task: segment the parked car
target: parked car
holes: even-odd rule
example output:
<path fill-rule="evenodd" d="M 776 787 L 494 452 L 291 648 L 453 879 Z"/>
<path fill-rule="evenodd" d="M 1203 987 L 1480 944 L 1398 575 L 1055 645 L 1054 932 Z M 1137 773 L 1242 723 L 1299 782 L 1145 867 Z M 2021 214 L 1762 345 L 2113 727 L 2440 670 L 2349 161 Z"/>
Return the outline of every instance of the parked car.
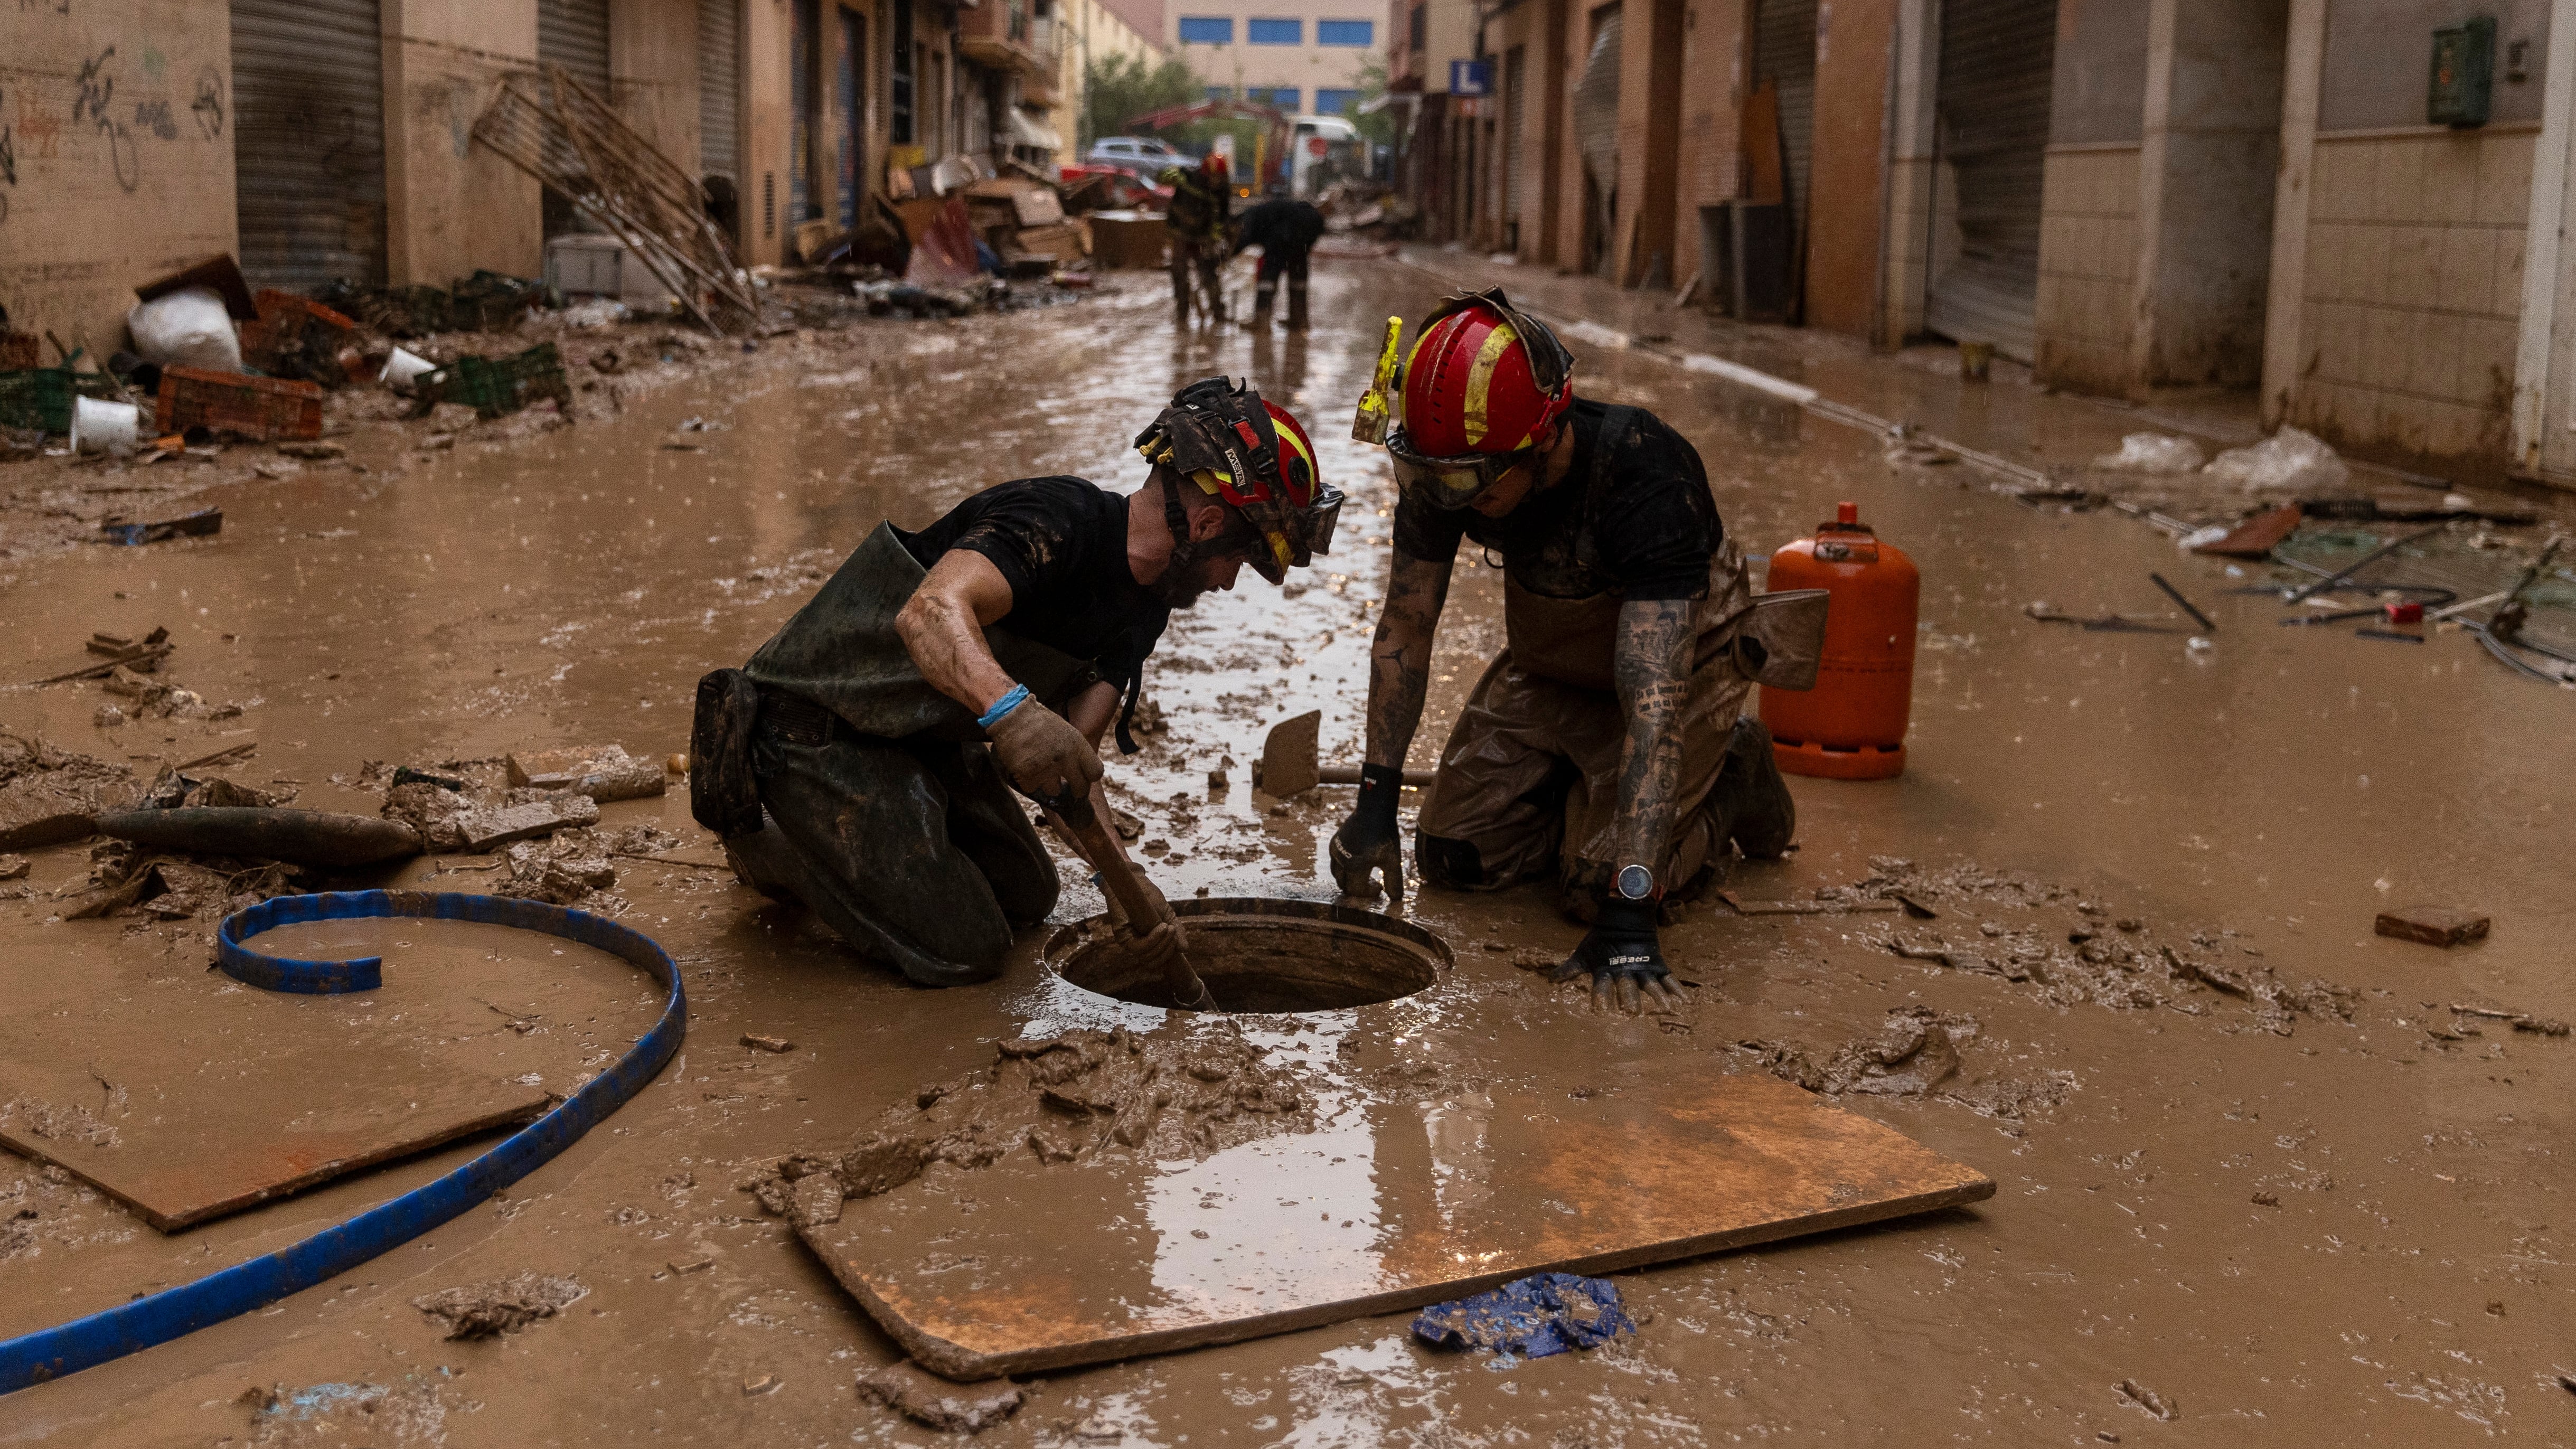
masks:
<path fill-rule="evenodd" d="M 1089 165 L 1112 167 L 1149 180 L 1168 166 L 1192 164 L 1193 159 L 1152 137 L 1104 137 L 1096 142 L 1084 158 Z"/>

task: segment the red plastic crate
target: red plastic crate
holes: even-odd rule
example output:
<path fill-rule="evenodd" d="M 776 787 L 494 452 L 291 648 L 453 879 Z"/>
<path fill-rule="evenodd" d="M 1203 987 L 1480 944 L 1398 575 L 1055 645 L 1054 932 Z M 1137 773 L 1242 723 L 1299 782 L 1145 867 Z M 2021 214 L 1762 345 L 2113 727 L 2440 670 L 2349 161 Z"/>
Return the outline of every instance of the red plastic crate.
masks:
<path fill-rule="evenodd" d="M 159 433 L 182 433 L 200 427 L 257 441 L 312 439 L 320 437 L 322 388 L 312 383 L 174 366 L 163 370 L 154 423 Z"/>

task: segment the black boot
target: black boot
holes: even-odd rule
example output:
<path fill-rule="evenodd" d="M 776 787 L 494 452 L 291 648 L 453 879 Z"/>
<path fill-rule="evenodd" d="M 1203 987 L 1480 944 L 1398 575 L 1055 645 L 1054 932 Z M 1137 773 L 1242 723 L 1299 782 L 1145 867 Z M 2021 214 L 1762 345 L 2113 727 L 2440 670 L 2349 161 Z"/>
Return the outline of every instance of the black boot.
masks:
<path fill-rule="evenodd" d="M 1308 327 L 1307 290 L 1303 284 L 1292 281 L 1288 289 L 1287 326 L 1291 331 L 1302 331 Z"/>
<path fill-rule="evenodd" d="M 1748 716 L 1735 720 L 1723 767 L 1711 795 L 1710 809 L 1717 822 L 1720 842 L 1731 840 L 1748 859 L 1767 860 L 1783 856 L 1795 837 L 1796 804 L 1775 761 L 1770 733 L 1758 719 Z"/>

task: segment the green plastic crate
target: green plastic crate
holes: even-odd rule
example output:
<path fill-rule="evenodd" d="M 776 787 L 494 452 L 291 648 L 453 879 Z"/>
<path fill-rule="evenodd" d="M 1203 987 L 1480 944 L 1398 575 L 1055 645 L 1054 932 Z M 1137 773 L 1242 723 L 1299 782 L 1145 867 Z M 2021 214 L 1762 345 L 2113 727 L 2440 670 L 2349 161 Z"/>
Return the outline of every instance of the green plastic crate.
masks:
<path fill-rule="evenodd" d="M 470 355 L 423 375 L 417 387 L 418 411 L 423 412 L 441 402 L 471 405 L 486 420 L 517 412 L 539 398 L 552 397 L 567 411 L 573 400 L 557 347 L 552 343 L 543 343 L 508 358 L 492 359 Z"/>
<path fill-rule="evenodd" d="M 73 400 L 77 393 L 72 371 L 62 368 L 41 368 L 0 374 L 0 425 L 21 428 L 39 428 L 52 434 L 67 434 L 71 429 Z"/>

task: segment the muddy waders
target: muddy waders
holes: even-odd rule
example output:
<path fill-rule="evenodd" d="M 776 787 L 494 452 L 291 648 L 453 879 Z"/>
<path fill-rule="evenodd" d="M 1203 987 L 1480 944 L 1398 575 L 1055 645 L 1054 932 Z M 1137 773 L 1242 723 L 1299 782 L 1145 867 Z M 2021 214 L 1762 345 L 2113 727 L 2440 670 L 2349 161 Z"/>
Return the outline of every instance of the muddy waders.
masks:
<path fill-rule="evenodd" d="M 881 526 L 804 608 L 832 618 L 832 629 L 783 628 L 740 671 L 758 691 L 756 722 L 749 731 L 748 777 L 756 782 L 760 826 L 723 842 L 739 877 L 766 895 L 808 907 L 857 951 L 925 985 L 955 985 L 993 978 L 1017 928 L 1042 920 L 1058 899 L 1057 873 L 1023 802 L 1004 780 L 973 714 L 923 680 L 894 628 L 894 618 L 927 573 L 887 526 Z M 1098 678 L 1089 665 L 996 628 L 985 632 L 997 660 L 1043 704 L 1058 711 Z M 799 641 L 831 641 L 828 651 Z"/>

